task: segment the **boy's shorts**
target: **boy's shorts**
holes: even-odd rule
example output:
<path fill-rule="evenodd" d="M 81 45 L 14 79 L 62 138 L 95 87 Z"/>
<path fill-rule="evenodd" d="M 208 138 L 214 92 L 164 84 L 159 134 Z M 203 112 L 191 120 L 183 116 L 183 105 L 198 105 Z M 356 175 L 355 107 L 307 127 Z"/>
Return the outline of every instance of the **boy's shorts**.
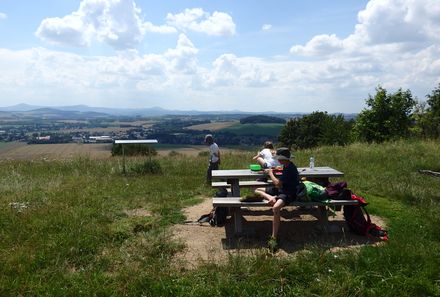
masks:
<path fill-rule="evenodd" d="M 266 188 L 265 192 L 270 195 L 275 196 L 276 196 L 276 200 L 280 199 L 284 201 L 285 205 L 289 204 L 295 200 L 295 196 L 293 195 L 286 194 L 282 193 L 280 193 L 278 188 L 273 186 L 271 186 Z"/>

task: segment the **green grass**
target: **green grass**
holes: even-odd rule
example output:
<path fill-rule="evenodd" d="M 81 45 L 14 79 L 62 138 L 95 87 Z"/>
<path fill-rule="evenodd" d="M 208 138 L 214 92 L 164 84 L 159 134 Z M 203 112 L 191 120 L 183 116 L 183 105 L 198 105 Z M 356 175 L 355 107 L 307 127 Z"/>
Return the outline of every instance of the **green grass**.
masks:
<path fill-rule="evenodd" d="M 234 125 L 220 130 L 218 131 L 225 132 L 230 132 L 240 136 L 245 135 L 267 136 L 271 136 L 277 138 L 281 130 L 284 125 L 282 124 L 242 124 L 238 123 Z"/>
<path fill-rule="evenodd" d="M 325 247 L 313 246 L 288 258 L 278 258 L 264 252 L 251 256 L 231 256 L 225 264 L 208 263 L 195 270 L 180 269 L 170 264 L 171 258 L 183 247 L 169 237 L 169 227 L 184 220 L 181 208 L 198 202 L 199 195 L 212 195 L 213 190 L 204 185 L 206 158 L 178 156 L 159 158 L 163 174 L 150 175 L 122 174 L 122 159 L 94 160 L 83 158 L 67 161 L 0 161 L 0 296 L 440 296 L 440 178 L 418 174 L 417 169 L 440 168 L 440 142 L 402 141 L 380 145 L 355 144 L 345 147 L 328 147 L 296 152 L 294 161 L 299 166 L 306 166 L 311 155 L 315 156 L 316 166 L 328 165 L 344 172 L 346 180 L 355 193 L 365 196 L 370 203 L 369 212 L 385 218 L 391 239 L 384 246 L 366 246 L 357 251 L 344 251 L 329 253 Z M 253 152 L 243 153 L 224 153 L 221 168 L 246 168 L 251 162 Z M 139 217 L 127 216 L 126 209 L 146 209 L 152 215 Z M 127 167 L 143 162 L 141 158 L 128 158 Z"/>

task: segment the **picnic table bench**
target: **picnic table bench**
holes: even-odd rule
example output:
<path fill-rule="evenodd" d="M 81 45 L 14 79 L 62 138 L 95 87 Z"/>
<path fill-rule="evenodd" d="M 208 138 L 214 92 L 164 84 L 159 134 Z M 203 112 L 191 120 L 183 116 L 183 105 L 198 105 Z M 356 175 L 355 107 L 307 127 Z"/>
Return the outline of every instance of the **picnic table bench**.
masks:
<path fill-rule="evenodd" d="M 236 234 L 242 234 L 242 218 L 241 207 L 270 207 L 266 201 L 240 201 L 240 187 L 254 187 L 271 185 L 269 182 L 256 181 L 256 179 L 268 177 L 261 171 L 257 172 L 246 169 L 240 169 L 236 170 L 212 170 L 212 178 L 216 180 L 223 180 L 220 182 L 213 182 L 212 187 L 224 187 L 229 186 L 231 189 L 231 195 L 227 197 L 213 197 L 213 206 L 228 207 L 232 214 L 233 218 L 234 230 Z M 295 201 L 287 206 L 311 207 L 309 208 L 318 207 L 319 211 L 319 220 L 325 230 L 330 230 L 329 225 L 327 211 L 327 207 L 331 207 L 347 205 L 355 205 L 359 202 L 352 200 L 328 200 L 324 202 L 314 202 L 316 201 L 305 202 Z M 310 180 L 325 184 L 329 182 L 329 178 L 334 177 L 342 177 L 343 173 L 332 168 L 328 167 L 316 167 L 312 169 L 305 167 L 301 167 L 297 169 L 300 177 L 305 177 Z"/>
<path fill-rule="evenodd" d="M 260 181 L 254 180 L 256 181 L 239 181 L 239 186 L 240 188 L 251 187 L 265 187 L 273 184 L 272 183 L 270 180 L 266 181 Z M 215 188 L 227 188 L 231 187 L 231 184 L 229 184 L 225 181 L 221 181 L 223 182 L 212 182 L 212 187 Z"/>

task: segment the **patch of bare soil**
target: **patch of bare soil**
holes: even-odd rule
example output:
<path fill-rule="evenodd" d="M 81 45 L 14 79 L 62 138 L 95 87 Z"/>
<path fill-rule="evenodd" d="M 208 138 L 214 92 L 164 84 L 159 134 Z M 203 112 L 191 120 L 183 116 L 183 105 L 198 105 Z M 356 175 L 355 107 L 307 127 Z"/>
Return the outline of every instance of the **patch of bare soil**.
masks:
<path fill-rule="evenodd" d="M 267 252 L 267 240 L 271 234 L 272 222 L 272 212 L 270 208 L 251 208 L 243 210 L 243 226 L 244 236 L 235 237 L 231 217 L 225 227 L 212 227 L 207 223 L 201 224 L 195 223 L 201 215 L 209 213 L 212 208 L 212 202 L 211 198 L 205 198 L 202 203 L 187 208 L 183 211 L 188 220 L 186 224 L 175 225 L 172 230 L 174 238 L 183 243 L 187 247 L 177 255 L 176 261 L 188 268 L 195 268 L 200 264 L 206 262 L 222 262 L 227 260 L 229 255 L 255 255 L 262 252 Z M 341 211 L 337 211 L 335 216 L 328 216 L 331 223 L 331 232 L 324 232 L 317 218 L 319 214 L 317 209 L 301 209 L 289 206 L 282 211 L 282 221 L 279 234 L 280 248 L 276 255 L 278 257 L 285 257 L 317 246 L 326 249 L 331 252 L 335 252 L 345 249 L 355 249 L 366 244 L 373 245 L 381 244 L 381 241 L 376 241 L 364 236 L 359 236 L 348 231 Z M 371 216 L 372 221 L 378 225 L 384 227 L 385 223 L 380 217 Z"/>

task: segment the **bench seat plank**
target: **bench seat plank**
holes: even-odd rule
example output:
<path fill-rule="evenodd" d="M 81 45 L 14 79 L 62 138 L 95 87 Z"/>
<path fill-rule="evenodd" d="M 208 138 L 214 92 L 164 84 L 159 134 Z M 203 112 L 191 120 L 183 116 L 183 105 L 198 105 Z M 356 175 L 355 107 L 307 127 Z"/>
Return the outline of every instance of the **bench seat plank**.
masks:
<path fill-rule="evenodd" d="M 239 186 L 242 187 L 265 187 L 273 184 L 271 183 L 273 182 L 255 181 L 239 181 Z M 225 182 L 212 182 L 212 187 L 216 188 L 225 187 L 229 187 L 232 185 Z"/>
<path fill-rule="evenodd" d="M 213 197 L 213 206 L 236 207 L 257 207 L 261 206 L 270 207 L 267 203 L 267 201 L 259 201 L 245 202 L 247 201 L 241 202 L 239 197 Z M 359 201 L 353 200 L 329 200 L 327 203 L 311 201 L 312 202 L 306 202 L 294 201 L 287 206 L 327 206 L 332 205 L 336 206 L 341 205 L 357 205 Z"/>

